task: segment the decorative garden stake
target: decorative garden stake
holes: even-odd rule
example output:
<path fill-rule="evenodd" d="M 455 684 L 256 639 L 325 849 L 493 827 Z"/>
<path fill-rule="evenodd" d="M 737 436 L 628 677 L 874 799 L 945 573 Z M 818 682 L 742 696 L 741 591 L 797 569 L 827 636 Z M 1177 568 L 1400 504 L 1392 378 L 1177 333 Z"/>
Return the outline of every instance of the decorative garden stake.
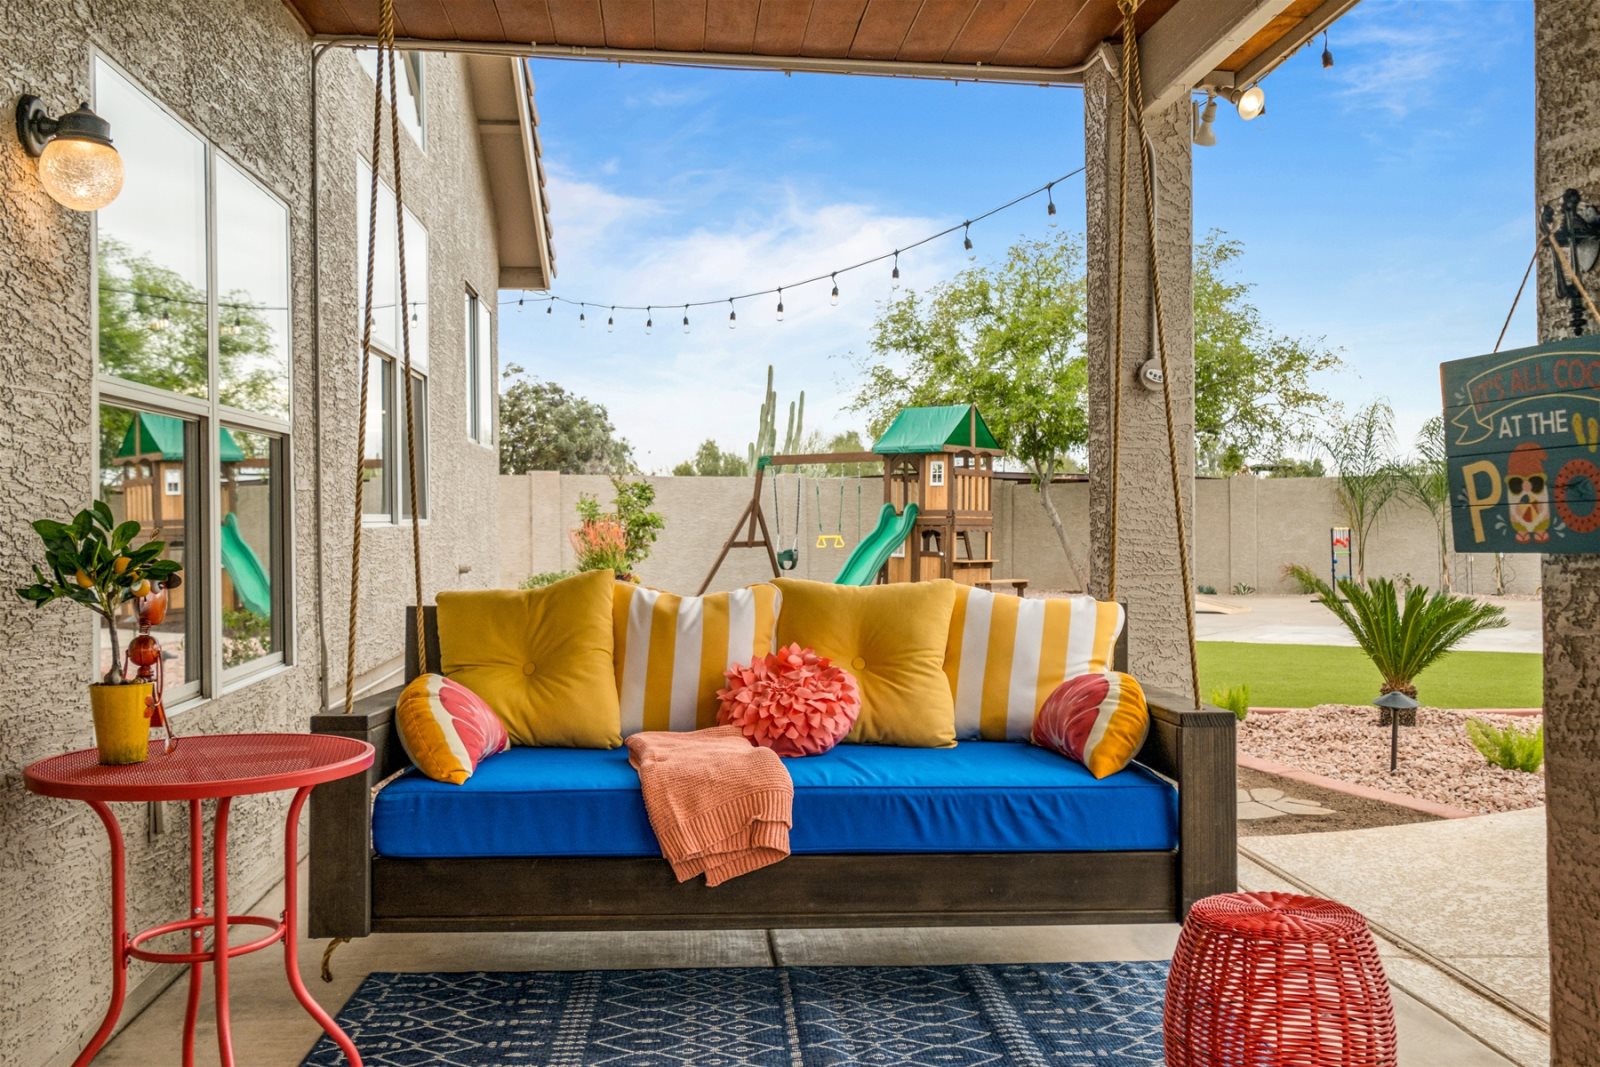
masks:
<path fill-rule="evenodd" d="M 1419 705 L 1417 700 L 1397 691 L 1392 691 L 1383 694 L 1374 701 L 1374 705 L 1383 710 L 1391 729 L 1390 774 L 1397 771 L 1399 733 L 1403 718 L 1410 725 L 1415 725 L 1415 712 Z"/>

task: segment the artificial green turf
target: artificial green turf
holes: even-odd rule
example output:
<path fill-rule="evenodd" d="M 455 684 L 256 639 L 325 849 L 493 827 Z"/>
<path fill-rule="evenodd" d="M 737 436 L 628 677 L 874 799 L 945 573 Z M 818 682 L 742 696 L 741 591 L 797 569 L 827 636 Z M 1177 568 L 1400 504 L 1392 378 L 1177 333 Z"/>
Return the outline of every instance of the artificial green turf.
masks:
<path fill-rule="evenodd" d="M 1325 703 L 1366 704 L 1377 696 L 1382 680 L 1360 649 L 1351 647 L 1266 644 L 1231 642 L 1199 642 L 1201 688 L 1207 700 L 1214 689 L 1248 684 L 1251 706 L 1308 707 Z M 1417 679 L 1419 700 L 1425 705 L 1450 708 L 1518 708 L 1542 706 L 1542 656 L 1533 653 L 1457 652 L 1447 655 Z"/>

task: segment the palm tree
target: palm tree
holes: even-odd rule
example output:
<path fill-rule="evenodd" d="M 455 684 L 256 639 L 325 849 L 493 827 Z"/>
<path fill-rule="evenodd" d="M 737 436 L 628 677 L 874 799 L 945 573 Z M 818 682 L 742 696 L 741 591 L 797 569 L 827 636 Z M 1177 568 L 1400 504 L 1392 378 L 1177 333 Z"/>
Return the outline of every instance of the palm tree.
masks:
<path fill-rule="evenodd" d="M 1322 443 L 1337 468 L 1339 498 L 1355 538 L 1354 559 L 1356 580 L 1364 581 L 1365 551 L 1370 534 L 1380 514 L 1399 491 L 1394 461 L 1393 411 L 1384 401 L 1375 401 L 1338 425 Z"/>
<path fill-rule="evenodd" d="M 1452 587 L 1449 560 L 1449 544 L 1450 494 L 1446 462 L 1445 434 L 1442 416 L 1433 416 L 1423 426 L 1416 440 L 1417 455 L 1412 461 L 1395 467 L 1401 495 L 1419 504 L 1428 511 L 1436 526 L 1441 588 L 1447 591 Z"/>
<path fill-rule="evenodd" d="M 1392 580 L 1378 577 L 1365 585 L 1345 578 L 1339 582 L 1337 593 L 1319 578 L 1316 582 L 1319 602 L 1332 611 L 1364 651 L 1383 678 L 1381 693 L 1399 692 L 1414 699 L 1418 697 L 1415 679 L 1472 634 L 1509 625 L 1502 608 L 1445 591 L 1432 592 L 1423 586 L 1412 586 L 1401 596 Z"/>

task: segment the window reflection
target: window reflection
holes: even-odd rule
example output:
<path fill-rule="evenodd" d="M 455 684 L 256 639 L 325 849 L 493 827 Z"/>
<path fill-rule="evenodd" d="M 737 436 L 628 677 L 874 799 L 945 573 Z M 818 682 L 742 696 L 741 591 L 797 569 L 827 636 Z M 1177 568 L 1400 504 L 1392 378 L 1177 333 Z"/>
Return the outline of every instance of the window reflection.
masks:
<path fill-rule="evenodd" d="M 420 147 L 424 144 L 423 122 L 424 108 L 424 90 L 422 56 L 414 52 L 397 53 L 398 61 L 394 82 L 400 99 L 398 110 L 401 123 Z M 377 78 L 377 52 L 372 49 L 364 48 L 356 51 L 356 58 L 369 78 Z M 387 102 L 389 96 L 389 76 L 386 68 L 384 77 L 383 96 Z"/>
<path fill-rule="evenodd" d="M 387 459 L 393 434 L 390 399 L 394 386 L 393 365 L 389 360 L 374 355 L 369 366 L 368 406 L 363 466 L 363 515 L 390 516 L 394 511 L 390 491 L 391 480 L 387 475 Z"/>
<path fill-rule="evenodd" d="M 193 397 L 207 397 L 208 345 L 205 212 L 205 145 L 102 60 L 95 60 L 96 110 L 113 125 L 126 174 L 122 194 L 96 216 L 100 372 Z"/>
<path fill-rule="evenodd" d="M 276 561 L 280 558 L 281 500 L 276 474 L 282 450 L 278 439 L 264 434 L 223 427 L 219 440 L 221 529 L 222 655 L 225 670 L 281 651 L 281 627 L 273 612 Z"/>
<path fill-rule="evenodd" d="M 225 405 L 256 413 L 282 417 L 289 415 L 289 316 L 288 221 L 286 209 L 219 154 L 216 163 L 216 191 L 219 401 Z"/>
<path fill-rule="evenodd" d="M 142 526 L 137 545 L 160 539 L 167 545 L 162 557 L 185 563 L 180 586 L 169 591 L 166 617 L 151 630 L 162 646 L 166 688 L 169 699 L 185 683 L 198 681 L 200 673 L 198 629 L 203 611 L 198 579 L 189 566 L 193 532 L 198 530 L 199 500 L 187 490 L 194 484 L 194 444 L 198 439 L 198 424 L 170 416 L 101 404 L 100 413 L 100 455 L 99 492 L 118 522 L 132 519 Z M 119 641 L 124 650 L 138 631 L 130 604 L 118 620 Z M 111 666 L 110 638 L 103 624 L 99 630 L 99 674 Z"/>

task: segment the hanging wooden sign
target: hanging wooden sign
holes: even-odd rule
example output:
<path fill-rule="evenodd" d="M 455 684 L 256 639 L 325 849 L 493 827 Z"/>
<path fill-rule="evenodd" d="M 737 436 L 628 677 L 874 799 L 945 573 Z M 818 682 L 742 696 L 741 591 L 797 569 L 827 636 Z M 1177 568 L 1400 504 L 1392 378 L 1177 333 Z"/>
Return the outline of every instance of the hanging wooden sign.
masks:
<path fill-rule="evenodd" d="M 1600 553 L 1600 338 L 1580 337 L 1441 364 L 1441 373 L 1452 523 L 1456 551 L 1543 553 Z"/>

